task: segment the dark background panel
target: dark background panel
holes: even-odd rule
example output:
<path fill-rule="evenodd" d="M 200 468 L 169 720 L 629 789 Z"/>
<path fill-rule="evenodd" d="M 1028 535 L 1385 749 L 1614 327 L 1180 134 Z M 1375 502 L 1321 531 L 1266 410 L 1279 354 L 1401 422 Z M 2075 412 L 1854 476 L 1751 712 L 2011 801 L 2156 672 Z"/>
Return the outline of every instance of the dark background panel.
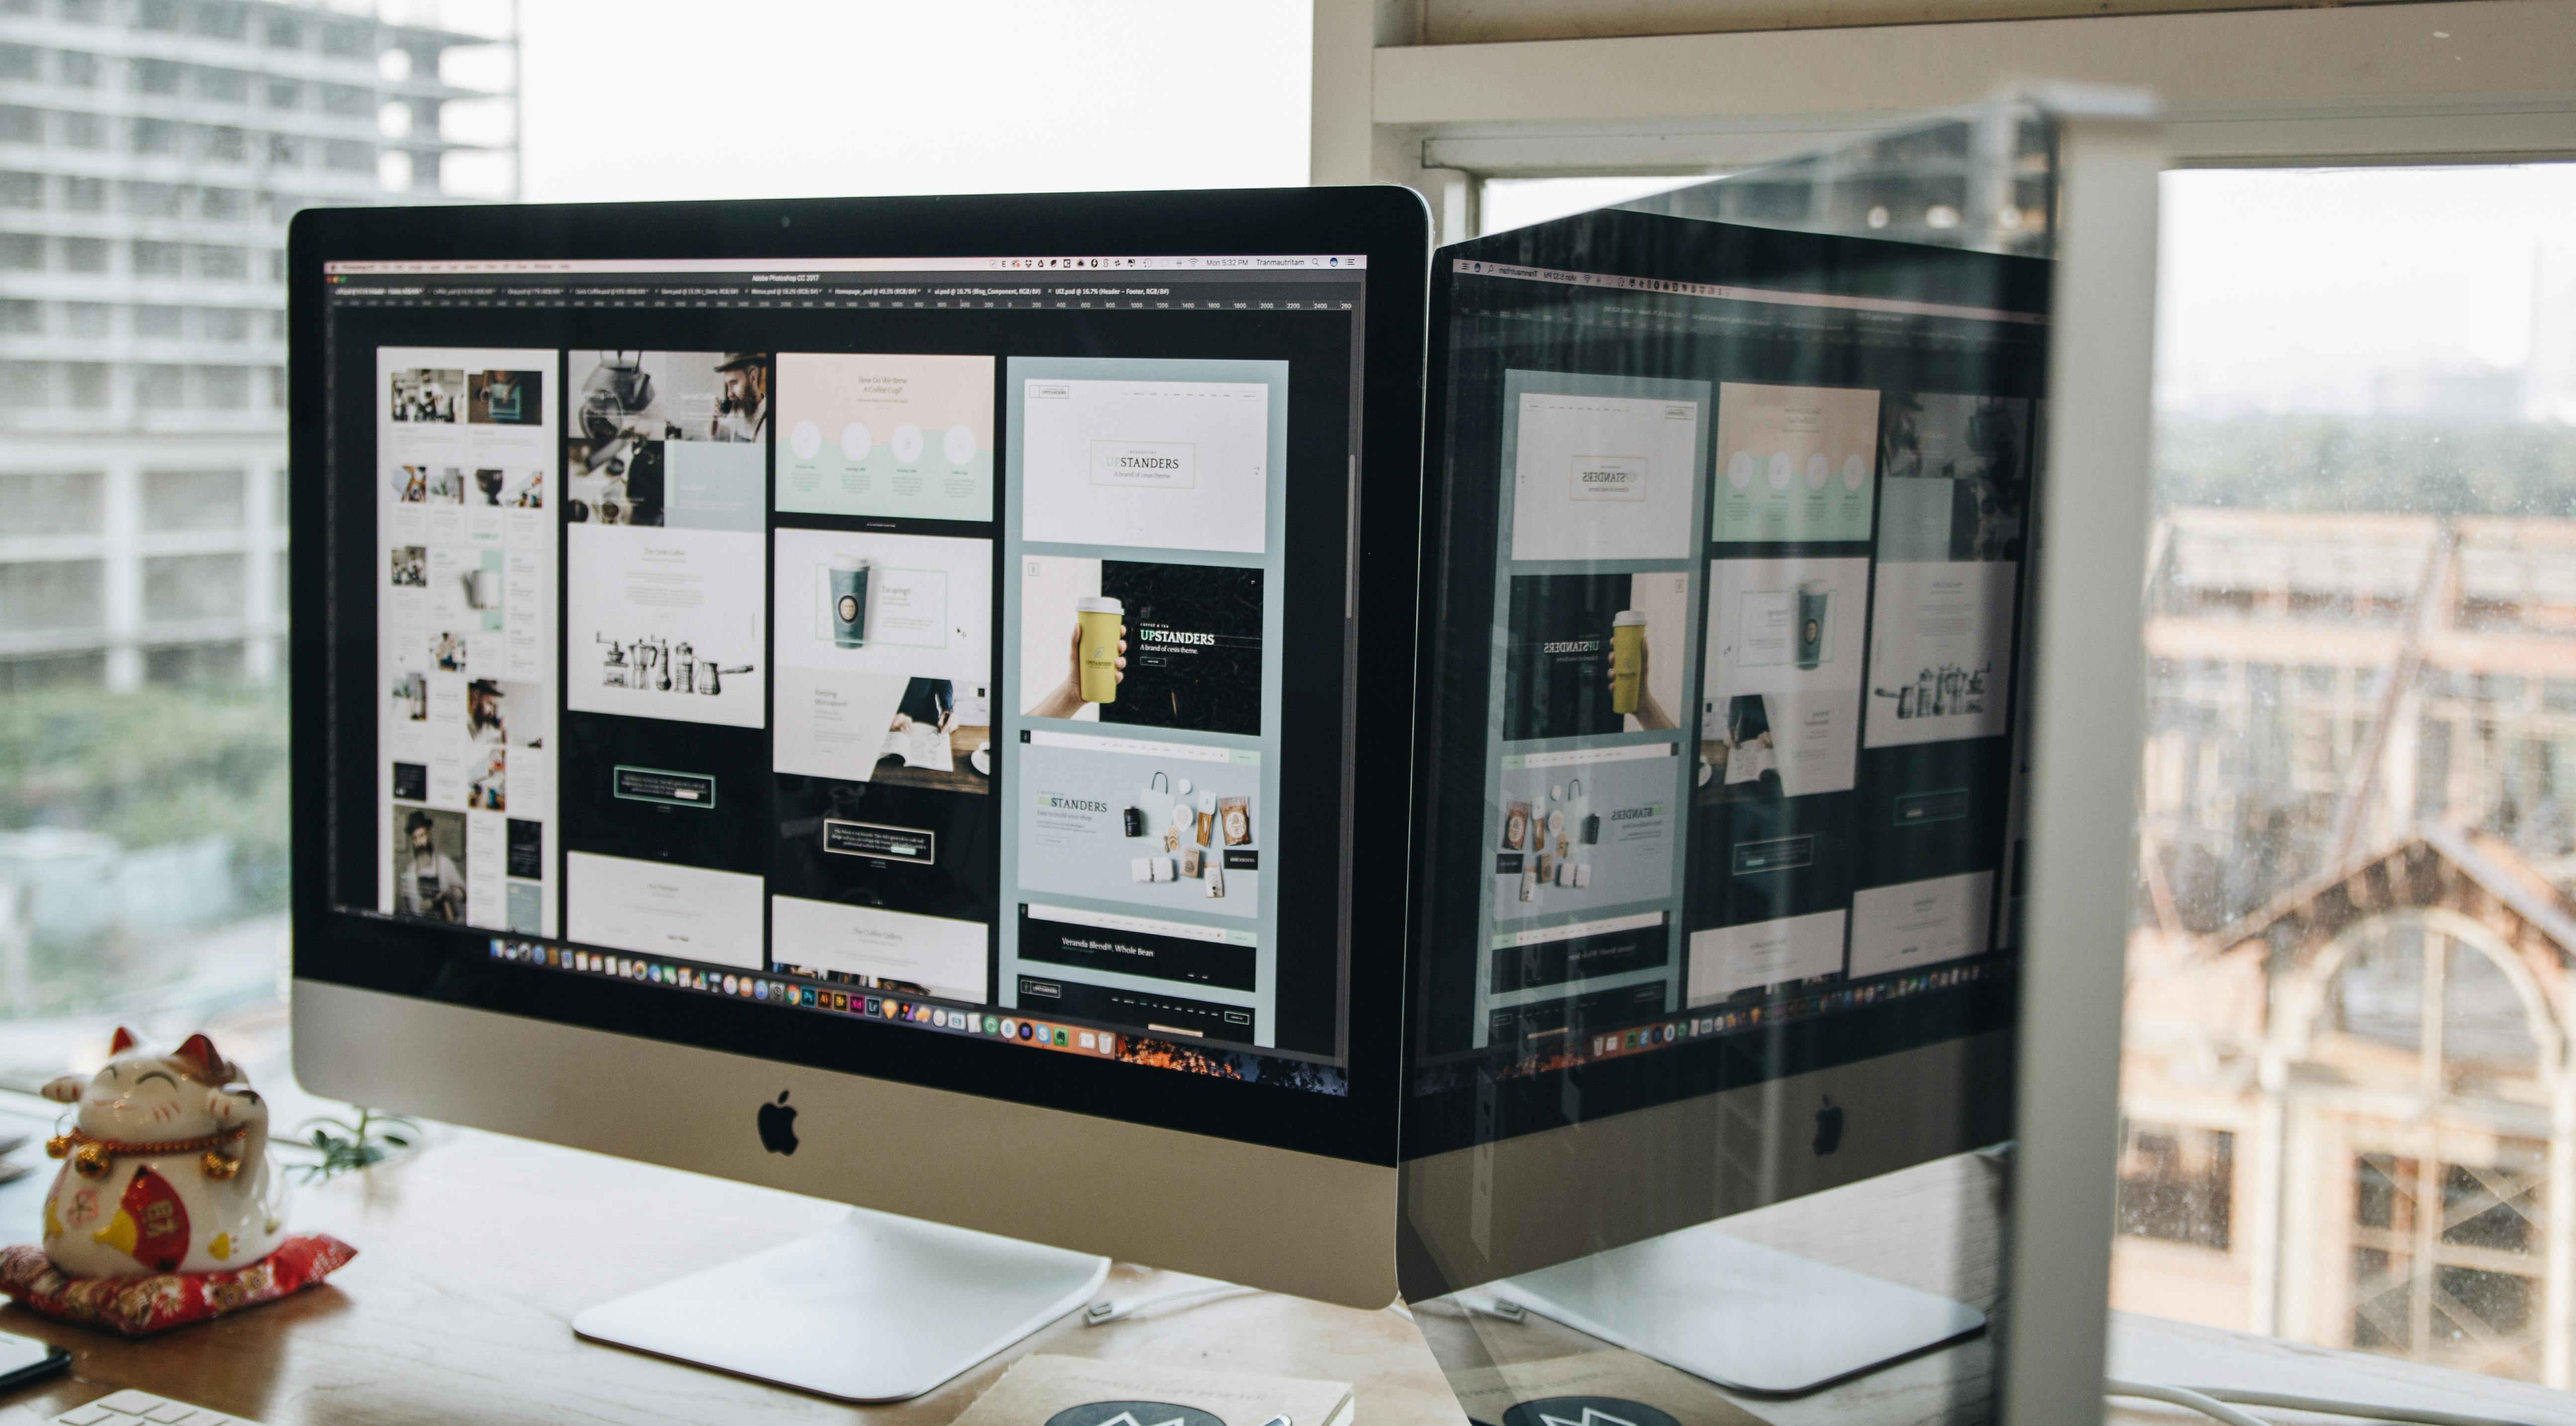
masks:
<path fill-rule="evenodd" d="M 2009 805 L 2010 741 L 2002 737 L 1863 750 L 1859 757 L 1857 790 L 1857 886 L 1885 886 L 2000 867 Z"/>
<path fill-rule="evenodd" d="M 1115 702 L 1098 706 L 1103 724 L 1179 728 L 1252 736 L 1261 734 L 1263 570 L 1108 560 L 1101 565 L 1102 594 L 1121 601 L 1128 634 L 1127 668 Z"/>
<path fill-rule="evenodd" d="M 790 775 L 777 775 L 768 865 L 771 891 L 780 895 L 991 924 L 996 876 L 996 800 L 988 795 Z M 933 838 L 927 863 L 894 856 L 868 856 L 831 848 L 826 841 L 826 821 L 868 824 L 928 833 Z"/>
<path fill-rule="evenodd" d="M 767 803 L 766 731 L 567 711 L 559 724 L 558 820 L 566 850 L 761 875 L 766 849 L 762 833 Z M 701 808 L 615 796 L 613 789 L 619 765 L 709 777 L 715 782 L 715 805 Z"/>
<path fill-rule="evenodd" d="M 1694 806 L 1686 867 L 1687 925 L 1693 930 L 1754 923 L 1848 908 L 1856 882 L 1857 845 L 1852 826 L 1855 803 L 1849 792 L 1779 800 L 1750 800 Z"/>
<path fill-rule="evenodd" d="M 1632 579 L 1625 574 L 1589 576 L 1515 576 L 1510 580 L 1508 613 L 1502 739 L 1509 741 L 1614 733 L 1624 730 L 1624 716 L 1613 710 L 1608 671 L 1613 617 L 1630 607 Z"/>

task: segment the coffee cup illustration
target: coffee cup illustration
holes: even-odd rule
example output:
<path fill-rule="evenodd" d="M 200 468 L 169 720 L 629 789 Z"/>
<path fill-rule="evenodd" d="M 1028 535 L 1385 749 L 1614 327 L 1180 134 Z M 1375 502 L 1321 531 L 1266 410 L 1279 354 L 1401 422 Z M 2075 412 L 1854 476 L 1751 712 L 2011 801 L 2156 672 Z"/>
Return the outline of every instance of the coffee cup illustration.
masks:
<path fill-rule="evenodd" d="M 1118 689 L 1118 648 L 1123 622 L 1123 602 L 1113 597 L 1085 596 L 1076 600 L 1079 629 L 1078 653 L 1080 692 L 1083 702 L 1098 704 L 1115 703 Z"/>
<path fill-rule="evenodd" d="M 831 598 L 831 625 L 835 646 L 845 648 L 864 647 L 870 566 L 866 559 L 839 559 L 827 569 Z"/>
<path fill-rule="evenodd" d="M 1824 659 L 1825 633 L 1832 587 L 1821 581 L 1805 581 L 1797 586 L 1798 622 L 1794 662 L 1799 669 L 1811 670 L 1820 666 Z"/>
<path fill-rule="evenodd" d="M 1634 714 L 1639 708 L 1644 659 L 1647 616 L 1640 611 L 1628 610 L 1615 614 L 1612 625 L 1611 657 L 1612 675 L 1612 710 L 1619 714 Z"/>

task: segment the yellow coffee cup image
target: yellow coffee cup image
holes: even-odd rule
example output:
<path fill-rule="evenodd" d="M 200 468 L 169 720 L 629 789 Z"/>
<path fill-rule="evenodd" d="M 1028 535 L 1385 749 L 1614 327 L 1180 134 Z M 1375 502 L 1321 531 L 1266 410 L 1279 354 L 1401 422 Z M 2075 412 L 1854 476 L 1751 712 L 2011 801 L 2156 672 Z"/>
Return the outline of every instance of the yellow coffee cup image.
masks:
<path fill-rule="evenodd" d="M 1092 704 L 1113 704 L 1117 699 L 1119 654 L 1123 624 L 1123 604 L 1119 599 L 1102 596 L 1084 596 L 1075 601 L 1078 618 L 1077 656 L 1081 699 Z"/>
<path fill-rule="evenodd" d="M 1638 610 L 1617 612 L 1612 623 L 1611 661 L 1612 711 L 1622 715 L 1636 713 L 1639 709 L 1645 655 L 1646 615 Z"/>

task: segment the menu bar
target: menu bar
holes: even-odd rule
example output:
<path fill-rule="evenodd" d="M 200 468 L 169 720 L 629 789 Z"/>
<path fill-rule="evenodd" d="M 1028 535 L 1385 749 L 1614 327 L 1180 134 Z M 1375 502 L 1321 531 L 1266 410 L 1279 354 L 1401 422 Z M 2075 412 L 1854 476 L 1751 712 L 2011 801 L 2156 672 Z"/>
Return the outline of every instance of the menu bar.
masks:
<path fill-rule="evenodd" d="M 587 275 L 697 273 L 743 274 L 754 282 L 811 280 L 823 273 L 1057 271 L 1154 271 L 1225 272 L 1365 270 L 1366 257 L 1355 254 L 1315 255 L 1061 256 L 820 258 L 608 259 L 413 261 L 346 261 L 325 263 L 325 274 L 339 276 Z"/>

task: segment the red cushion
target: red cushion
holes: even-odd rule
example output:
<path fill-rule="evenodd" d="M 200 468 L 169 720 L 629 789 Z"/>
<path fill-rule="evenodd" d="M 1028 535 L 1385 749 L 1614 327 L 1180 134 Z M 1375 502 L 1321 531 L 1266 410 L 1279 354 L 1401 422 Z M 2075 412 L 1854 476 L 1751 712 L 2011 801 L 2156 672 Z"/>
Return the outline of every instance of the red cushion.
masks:
<path fill-rule="evenodd" d="M 36 1244 L 0 1248 L 0 1292 L 48 1317 L 140 1337 L 205 1320 L 276 1299 L 321 1280 L 356 1256 L 356 1249 L 330 1235 L 314 1233 L 291 1236 L 260 1262 L 238 1269 L 204 1273 L 168 1273 L 116 1279 L 76 1279 L 62 1273 Z"/>

